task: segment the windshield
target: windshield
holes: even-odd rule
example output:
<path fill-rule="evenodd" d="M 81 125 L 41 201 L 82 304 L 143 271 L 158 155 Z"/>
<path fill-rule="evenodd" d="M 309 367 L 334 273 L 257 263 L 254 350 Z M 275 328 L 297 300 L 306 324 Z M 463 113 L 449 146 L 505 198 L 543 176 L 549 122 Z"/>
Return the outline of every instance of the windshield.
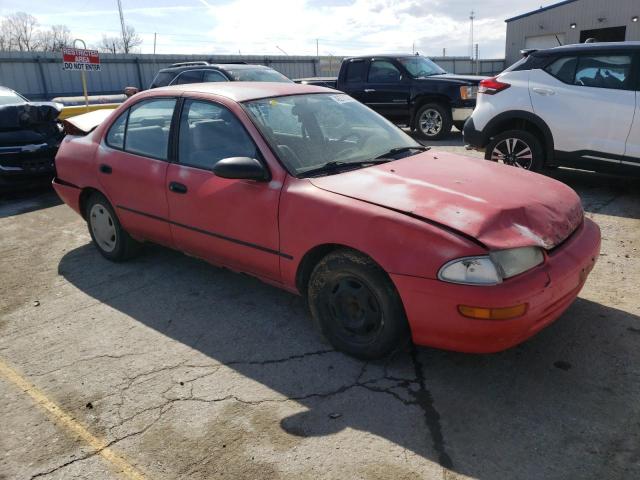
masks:
<path fill-rule="evenodd" d="M 270 98 L 246 102 L 245 109 L 291 174 L 298 175 L 321 167 L 329 163 L 351 163 L 356 164 L 388 154 L 395 149 L 411 149 L 423 147 L 394 125 L 362 104 L 345 94 L 310 94 Z M 419 152 L 403 151 L 403 157 Z"/>
<path fill-rule="evenodd" d="M 22 104 L 26 103 L 26 99 L 15 92 L 10 90 L 0 89 L 0 105 Z"/>
<path fill-rule="evenodd" d="M 237 69 L 226 70 L 226 72 L 233 80 L 238 81 L 263 82 L 270 82 L 293 83 L 290 79 L 275 70 L 258 68 L 254 69 L 250 68 L 239 68 Z"/>
<path fill-rule="evenodd" d="M 428 58 L 420 56 L 413 56 L 411 57 L 407 57 L 399 58 L 398 61 L 405 67 L 412 77 L 417 78 L 423 78 L 435 75 L 447 74 L 447 72 Z"/>

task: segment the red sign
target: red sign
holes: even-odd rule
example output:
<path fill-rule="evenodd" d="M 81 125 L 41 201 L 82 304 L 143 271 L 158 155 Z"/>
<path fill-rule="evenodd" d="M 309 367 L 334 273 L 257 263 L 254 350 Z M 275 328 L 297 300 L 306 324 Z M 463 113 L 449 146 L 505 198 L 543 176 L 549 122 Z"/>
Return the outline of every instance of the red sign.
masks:
<path fill-rule="evenodd" d="M 90 71 L 100 71 L 100 63 L 99 52 L 96 50 L 69 48 L 63 48 L 63 70 L 75 70 L 79 71 L 83 70 Z"/>

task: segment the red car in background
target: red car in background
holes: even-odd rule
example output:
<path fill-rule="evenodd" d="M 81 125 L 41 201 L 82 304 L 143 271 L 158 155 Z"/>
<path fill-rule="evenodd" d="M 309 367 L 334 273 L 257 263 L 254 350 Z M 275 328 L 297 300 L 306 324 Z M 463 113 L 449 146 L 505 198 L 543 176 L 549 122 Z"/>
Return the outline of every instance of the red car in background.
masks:
<path fill-rule="evenodd" d="M 53 185 L 62 199 L 86 219 L 94 244 L 103 256 L 116 262 L 133 256 L 143 241 L 155 242 L 256 277 L 307 297 L 313 317 L 335 348 L 362 358 L 381 357 L 396 347 L 410 333 L 414 343 L 465 352 L 496 352 L 518 344 L 555 320 L 575 299 L 599 254 L 600 234 L 597 225 L 585 217 L 577 194 L 565 185 L 534 173 L 448 153 L 429 151 L 376 113 L 346 95 L 325 88 L 291 84 L 229 82 L 186 85 L 156 89 L 133 96 L 88 135 L 66 136 L 56 158 L 57 176 Z"/>

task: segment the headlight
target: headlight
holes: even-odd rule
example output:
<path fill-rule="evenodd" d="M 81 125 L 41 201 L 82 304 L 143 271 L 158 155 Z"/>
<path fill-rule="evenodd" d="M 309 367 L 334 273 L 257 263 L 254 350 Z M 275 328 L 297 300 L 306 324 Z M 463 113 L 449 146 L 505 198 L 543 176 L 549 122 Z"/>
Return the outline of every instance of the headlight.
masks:
<path fill-rule="evenodd" d="M 467 257 L 450 261 L 441 268 L 438 274 L 439 280 L 455 283 L 475 285 L 495 285 L 500 283 L 504 280 L 524 272 L 542 263 L 545 257 L 539 247 L 522 247 L 492 252 L 487 256 Z"/>
<path fill-rule="evenodd" d="M 460 94 L 462 99 L 465 100 L 476 99 L 477 97 L 478 87 L 476 86 L 461 86 L 460 89 Z"/>

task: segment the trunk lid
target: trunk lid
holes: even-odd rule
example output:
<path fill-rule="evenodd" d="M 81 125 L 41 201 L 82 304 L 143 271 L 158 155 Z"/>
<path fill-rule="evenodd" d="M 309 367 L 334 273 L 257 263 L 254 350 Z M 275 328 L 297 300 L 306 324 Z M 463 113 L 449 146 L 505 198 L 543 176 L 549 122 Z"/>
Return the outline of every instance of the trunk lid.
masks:
<path fill-rule="evenodd" d="M 445 152 L 428 151 L 418 155 L 380 165 L 329 176 L 310 178 L 311 183 L 321 189 L 395 210 L 443 225 L 476 239 L 492 250 L 529 246 L 539 246 L 549 250 L 564 241 L 582 222 L 583 212 L 579 197 L 572 189 L 556 180 L 513 167 Z"/>

